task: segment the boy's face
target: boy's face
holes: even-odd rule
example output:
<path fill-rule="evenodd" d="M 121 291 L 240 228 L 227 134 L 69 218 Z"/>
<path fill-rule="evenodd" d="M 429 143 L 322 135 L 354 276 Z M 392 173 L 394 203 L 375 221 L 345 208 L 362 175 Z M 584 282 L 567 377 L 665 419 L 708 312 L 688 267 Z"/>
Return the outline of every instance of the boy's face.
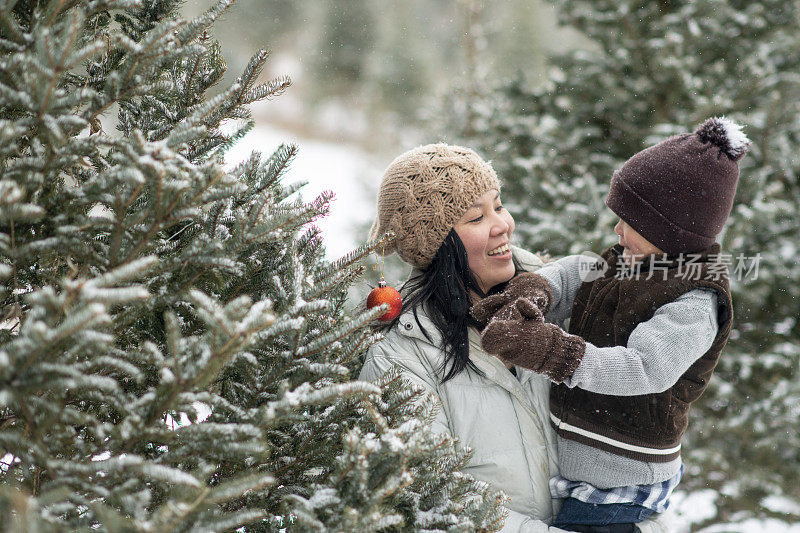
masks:
<path fill-rule="evenodd" d="M 629 225 L 624 221 L 621 218 L 614 228 L 615 233 L 619 236 L 619 244 L 624 247 L 623 256 L 630 266 L 643 258 L 652 254 L 662 254 L 662 251 L 643 237 Z"/>

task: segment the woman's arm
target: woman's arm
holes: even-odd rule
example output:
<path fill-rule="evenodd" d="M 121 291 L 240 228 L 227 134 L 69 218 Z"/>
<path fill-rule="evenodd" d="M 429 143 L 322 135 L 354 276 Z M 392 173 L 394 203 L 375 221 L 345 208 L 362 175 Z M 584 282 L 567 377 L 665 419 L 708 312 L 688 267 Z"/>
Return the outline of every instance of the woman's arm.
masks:
<path fill-rule="evenodd" d="M 364 366 L 360 372 L 359 379 L 373 382 L 394 367 L 400 367 L 401 375 L 410 382 L 421 387 L 438 399 L 435 386 L 430 375 L 421 364 L 408 357 L 399 357 L 396 351 L 390 360 L 381 345 L 374 345 L 369 351 Z M 552 528 L 543 522 L 521 513 L 508 510 L 508 515 L 501 530 L 502 533 L 558 533 L 563 531 L 557 528 Z M 435 432 L 442 433 L 452 437 L 444 410 L 440 408 L 432 424 L 432 428 Z"/>
<path fill-rule="evenodd" d="M 510 511 L 503 526 L 499 533 L 560 533 L 564 531 L 558 528 L 549 526 L 545 523 L 518 512 Z M 657 531 L 651 533 L 661 533 Z"/>
<path fill-rule="evenodd" d="M 675 525 L 674 523 L 674 511 L 668 510 L 663 513 L 659 513 L 655 514 L 646 520 L 638 524 L 637 525 L 641 533 L 669 533 L 674 532 Z"/>
<path fill-rule="evenodd" d="M 390 359 L 386 355 L 382 346 L 378 344 L 371 347 L 367 355 L 365 363 L 359 375 L 359 380 L 370 381 L 375 381 L 391 369 L 396 367 L 400 369 L 402 377 L 413 384 L 420 387 L 439 401 L 441 401 L 436 393 L 435 383 L 431 380 L 436 378 L 428 374 L 420 363 L 410 358 L 395 356 Z M 434 432 L 452 436 L 444 409 L 440 406 L 432 423 L 432 428 Z"/>
<path fill-rule="evenodd" d="M 510 511 L 508 516 L 500 533 L 559 533 L 564 532 L 564 530 L 548 525 L 541 521 L 535 520 L 520 513 Z M 664 513 L 654 515 L 644 521 L 637 524 L 637 526 L 642 533 L 670 533 L 674 530 L 673 517 L 673 512 L 668 510 Z"/>

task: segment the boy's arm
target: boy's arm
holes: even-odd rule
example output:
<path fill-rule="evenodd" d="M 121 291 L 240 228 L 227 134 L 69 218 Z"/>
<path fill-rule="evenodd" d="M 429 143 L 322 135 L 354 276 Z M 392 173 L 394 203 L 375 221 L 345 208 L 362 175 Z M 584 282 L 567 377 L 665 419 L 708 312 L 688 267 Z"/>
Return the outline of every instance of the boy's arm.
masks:
<path fill-rule="evenodd" d="M 563 382 L 570 387 L 578 387 L 591 392 L 620 396 L 629 396 L 656 393 L 669 389 L 691 365 L 711 347 L 718 331 L 717 314 L 717 296 L 715 291 L 696 289 L 659 308 L 651 319 L 638 325 L 630 335 L 627 346 L 599 348 L 587 342 L 584 356 L 575 372 Z"/>
<path fill-rule="evenodd" d="M 580 275 L 580 265 L 597 261 L 587 256 L 577 255 L 572 255 L 546 264 L 535 272 L 547 280 L 552 293 L 552 299 L 549 311 L 545 316 L 547 321 L 561 325 L 570 315 L 575 296 L 583 281 Z"/>

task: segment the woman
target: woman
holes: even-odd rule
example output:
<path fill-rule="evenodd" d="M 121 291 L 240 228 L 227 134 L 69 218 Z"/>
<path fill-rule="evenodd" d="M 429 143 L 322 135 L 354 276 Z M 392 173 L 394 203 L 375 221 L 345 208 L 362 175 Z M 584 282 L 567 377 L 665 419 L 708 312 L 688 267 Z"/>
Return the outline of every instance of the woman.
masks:
<path fill-rule="evenodd" d="M 547 526 L 559 503 L 551 498 L 547 481 L 558 473 L 555 439 L 548 420 L 548 379 L 523 369 L 510 368 L 480 347 L 479 324 L 468 312 L 473 302 L 501 289 L 518 271 L 539 269 L 543 262 L 532 254 L 509 246 L 515 223 L 500 201 L 500 185 L 493 169 L 470 149 L 437 143 L 413 149 L 394 160 L 384 174 L 378 200 L 378 216 L 370 234 L 373 239 L 392 231 L 395 238 L 385 253 L 395 252 L 415 269 L 404 288 L 403 314 L 387 326 L 384 339 L 369 350 L 360 378 L 373 381 L 392 367 L 399 367 L 408 380 L 423 387 L 442 403 L 433 427 L 458 439 L 458 445 L 471 448 L 474 452 L 465 472 L 507 493 L 509 514 L 502 531 L 560 531 Z M 642 531 L 668 531 L 648 523 L 642 523 Z"/>

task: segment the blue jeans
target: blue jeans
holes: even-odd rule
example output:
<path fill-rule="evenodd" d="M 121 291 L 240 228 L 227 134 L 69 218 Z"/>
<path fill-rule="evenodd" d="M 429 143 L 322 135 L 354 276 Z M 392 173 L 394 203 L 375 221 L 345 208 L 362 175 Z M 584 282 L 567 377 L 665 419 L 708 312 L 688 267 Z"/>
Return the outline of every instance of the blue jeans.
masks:
<path fill-rule="evenodd" d="M 640 522 L 652 515 L 655 511 L 639 505 L 623 503 L 603 504 L 591 504 L 572 498 L 567 498 L 554 522 L 553 526 L 568 530 L 566 526 L 573 525 L 602 526 L 614 524 L 631 524 Z"/>

